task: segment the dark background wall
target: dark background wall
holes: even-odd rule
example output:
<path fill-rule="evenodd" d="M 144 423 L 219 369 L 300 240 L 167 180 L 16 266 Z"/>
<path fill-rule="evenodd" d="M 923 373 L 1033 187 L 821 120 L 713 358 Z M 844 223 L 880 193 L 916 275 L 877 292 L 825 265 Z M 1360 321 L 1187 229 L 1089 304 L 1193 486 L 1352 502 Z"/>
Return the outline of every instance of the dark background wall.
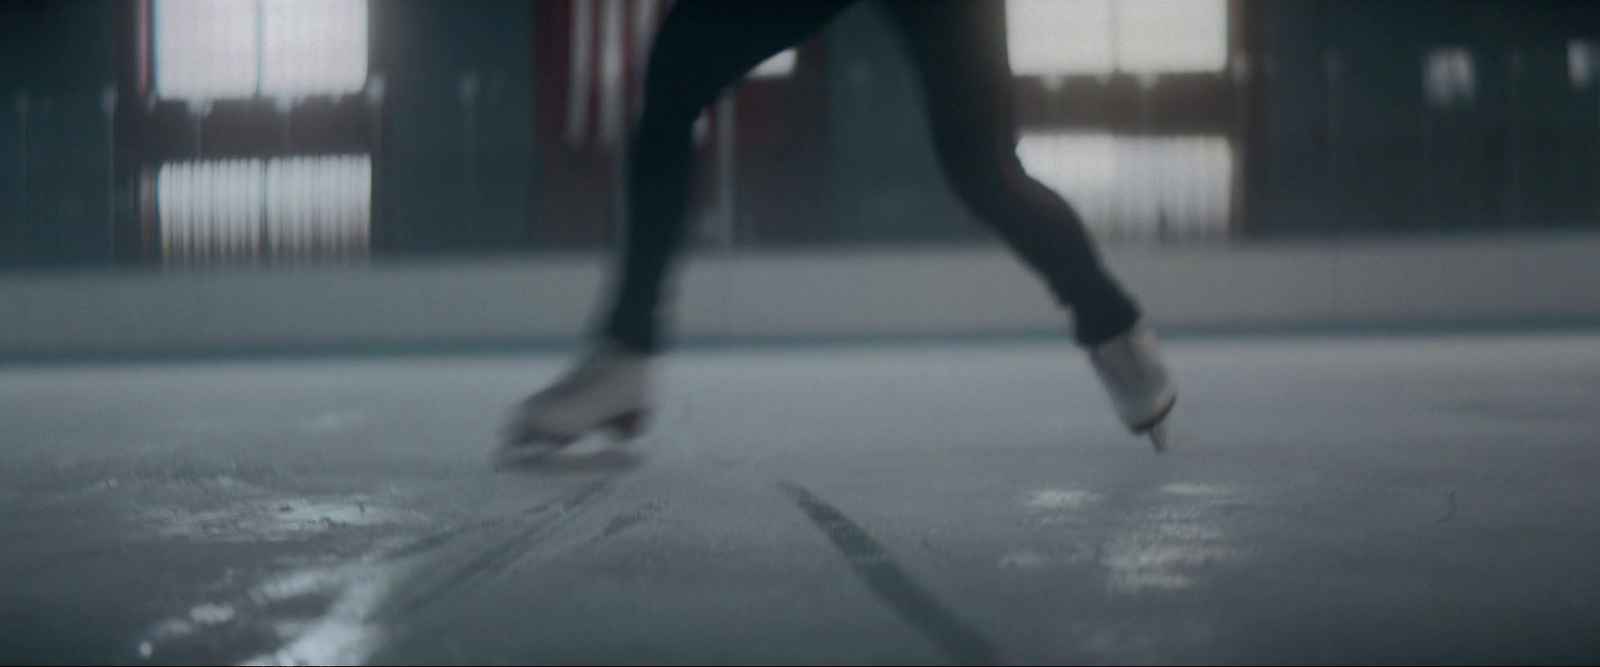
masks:
<path fill-rule="evenodd" d="M 1272 234 L 1444 231 L 1594 225 L 1600 218 L 1600 88 L 1574 89 L 1568 73 L 1568 43 L 1573 39 L 1600 40 L 1600 4 L 1589 2 L 1506 2 L 1439 0 L 1396 2 L 1298 0 L 1258 3 L 1264 25 L 1263 152 L 1258 181 L 1262 207 L 1251 231 Z M 1473 57 L 1477 89 L 1472 103 L 1447 109 L 1429 105 L 1423 94 L 1423 61 L 1430 49 L 1464 47 Z"/>
<path fill-rule="evenodd" d="M 0 3 L 0 265 L 95 264 L 111 259 L 108 180 L 111 173 L 110 129 L 101 97 L 116 80 L 115 8 L 112 2 L 11 1 Z"/>
<path fill-rule="evenodd" d="M 980 233 L 944 182 L 929 137 L 929 129 L 918 82 L 905 48 L 900 44 L 887 17 L 875 7 L 864 3 L 840 14 L 826 38 L 830 56 L 828 128 L 828 226 L 831 238 L 849 242 L 881 242 L 891 240 L 916 239 L 934 242 L 975 237 Z"/>
<path fill-rule="evenodd" d="M 445 0 L 388 0 L 371 4 L 375 50 L 374 71 L 386 77 L 385 126 L 381 163 L 383 196 L 379 227 L 381 253 L 412 254 L 525 248 L 535 235 L 537 151 L 533 141 L 533 35 L 531 3 L 519 0 L 468 2 Z"/>

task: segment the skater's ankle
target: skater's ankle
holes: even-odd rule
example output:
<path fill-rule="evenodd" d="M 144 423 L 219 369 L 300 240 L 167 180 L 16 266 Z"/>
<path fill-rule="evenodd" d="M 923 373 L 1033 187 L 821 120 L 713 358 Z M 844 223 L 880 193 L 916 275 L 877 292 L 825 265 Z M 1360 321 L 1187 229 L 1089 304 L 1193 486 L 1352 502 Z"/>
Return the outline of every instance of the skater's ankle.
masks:
<path fill-rule="evenodd" d="M 1117 327 L 1097 330 L 1079 329 L 1076 338 L 1080 346 L 1086 349 L 1093 350 L 1113 341 L 1126 337 L 1144 323 L 1143 318 L 1136 318 Z"/>
<path fill-rule="evenodd" d="M 654 357 L 657 352 L 654 345 L 644 344 L 607 336 L 598 339 L 595 344 L 597 349 L 610 349 L 626 355 L 640 357 Z"/>

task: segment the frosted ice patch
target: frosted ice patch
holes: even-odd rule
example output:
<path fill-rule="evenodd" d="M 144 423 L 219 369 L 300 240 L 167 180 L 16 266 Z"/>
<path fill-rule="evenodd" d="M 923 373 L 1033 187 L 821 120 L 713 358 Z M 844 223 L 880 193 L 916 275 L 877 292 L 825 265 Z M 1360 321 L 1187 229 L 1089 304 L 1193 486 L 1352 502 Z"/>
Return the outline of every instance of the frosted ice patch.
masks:
<path fill-rule="evenodd" d="M 1142 512 L 1143 516 L 1131 522 L 1105 545 L 1098 562 L 1106 571 L 1108 589 L 1117 593 L 1134 593 L 1150 590 L 1174 591 L 1187 589 L 1203 584 L 1211 568 L 1235 564 L 1244 558 L 1244 551 L 1232 541 L 1221 519 L 1233 500 L 1234 490 L 1226 487 L 1189 483 L 1175 483 L 1159 487 L 1160 494 L 1166 498 Z"/>
<path fill-rule="evenodd" d="M 1017 551 L 1003 555 L 999 561 L 1000 566 L 1005 568 L 1026 569 L 1037 569 L 1049 564 L 1050 560 L 1048 556 L 1037 552 L 1029 551 Z"/>
<path fill-rule="evenodd" d="M 1189 543 L 1214 542 L 1222 540 L 1224 536 L 1223 532 L 1216 527 L 1199 523 L 1174 523 L 1160 525 L 1156 530 L 1162 538 Z"/>
<path fill-rule="evenodd" d="M 233 607 L 228 605 L 202 604 L 190 609 L 189 618 L 195 623 L 201 625 L 215 625 L 225 623 L 235 618 L 235 612 Z"/>
<path fill-rule="evenodd" d="M 282 640 L 288 640 L 303 634 L 311 627 L 312 622 L 303 620 L 295 620 L 293 621 L 281 621 L 273 624 L 273 629 L 276 636 Z"/>
<path fill-rule="evenodd" d="M 342 568 L 337 569 L 305 569 L 278 576 L 260 584 L 250 591 L 249 596 L 255 603 L 263 605 L 302 597 L 336 589 L 348 579 L 350 575 Z"/>
<path fill-rule="evenodd" d="M 155 625 L 138 645 L 140 657 L 147 660 L 153 655 L 158 642 L 167 642 L 193 634 L 202 628 L 220 625 L 230 622 L 236 617 L 236 611 L 232 605 L 204 603 L 192 607 L 184 617 L 166 619 Z"/>
<path fill-rule="evenodd" d="M 354 565 L 337 571 L 342 576 L 338 595 L 324 615 L 305 625 L 278 650 L 255 657 L 242 663 L 246 665 L 301 665 L 305 664 L 360 665 L 381 645 L 383 630 L 369 618 L 384 600 L 399 572 L 396 566 L 372 566 Z"/>
<path fill-rule="evenodd" d="M 139 511 L 145 520 L 154 524 L 157 532 L 163 536 L 227 542 L 252 541 L 280 541 L 304 538 L 347 527 L 367 527 L 400 523 L 415 518 L 410 513 L 371 504 L 360 498 L 325 500 L 292 498 L 236 503 L 216 510 L 194 511 L 178 507 L 146 508 Z"/>
<path fill-rule="evenodd" d="M 299 432 L 310 435 L 327 434 L 360 429 L 366 425 L 368 420 L 364 413 L 352 411 L 327 412 L 302 421 L 298 425 Z"/>
<path fill-rule="evenodd" d="M 167 640 L 191 634 L 195 630 L 194 625 L 183 619 L 168 619 L 156 625 L 151 632 L 151 638 L 157 640 Z"/>
<path fill-rule="evenodd" d="M 1188 483 L 1178 483 L 1162 486 L 1160 491 L 1165 494 L 1186 497 L 1221 498 L 1232 495 L 1232 490 L 1226 487 Z"/>
<path fill-rule="evenodd" d="M 378 562 L 368 558 L 336 567 L 300 569 L 282 573 L 263 581 L 248 592 L 246 610 L 254 609 L 272 629 L 282 645 L 275 650 L 253 657 L 243 665 L 297 665 L 310 664 L 351 665 L 362 664 L 381 645 L 383 630 L 370 619 L 404 571 L 401 565 Z M 155 627 L 139 645 L 140 656 L 148 660 L 160 644 L 207 628 L 235 621 L 239 617 L 234 605 L 206 603 L 194 606 L 184 618 L 170 619 Z M 273 605 L 313 595 L 325 595 L 331 600 L 322 615 L 310 618 L 300 616 L 272 619 Z"/>
<path fill-rule="evenodd" d="M 1086 491 L 1070 489 L 1046 489 L 1036 491 L 1029 496 L 1025 503 L 1029 508 L 1044 510 L 1076 510 L 1081 509 L 1098 500 L 1098 496 Z"/>
<path fill-rule="evenodd" d="M 1137 592 L 1148 589 L 1180 590 L 1192 587 L 1204 580 L 1196 569 L 1203 566 L 1231 561 L 1238 554 L 1230 548 L 1213 545 L 1187 545 L 1155 543 L 1122 542 L 1108 546 L 1101 563 L 1108 571 L 1108 586 L 1114 592 Z"/>

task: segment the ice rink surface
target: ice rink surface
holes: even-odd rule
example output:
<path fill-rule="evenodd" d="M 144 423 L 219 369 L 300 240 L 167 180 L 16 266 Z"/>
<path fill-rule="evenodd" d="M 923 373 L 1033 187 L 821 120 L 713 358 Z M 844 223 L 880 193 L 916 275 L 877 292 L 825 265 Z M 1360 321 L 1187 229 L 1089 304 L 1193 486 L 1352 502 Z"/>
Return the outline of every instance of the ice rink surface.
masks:
<path fill-rule="evenodd" d="M 1121 431 L 1082 354 L 1065 342 L 1009 341 L 681 350 L 661 365 L 661 404 L 651 432 L 626 448 L 586 442 L 547 465 L 492 471 L 487 458 L 506 408 L 565 368 L 567 356 L 549 353 L 372 358 L 5 366 L 0 379 L 0 663 L 937 663 L 1600 663 L 1600 333 L 1554 333 L 1170 338 L 1166 349 L 1180 388 L 1168 455 Z"/>

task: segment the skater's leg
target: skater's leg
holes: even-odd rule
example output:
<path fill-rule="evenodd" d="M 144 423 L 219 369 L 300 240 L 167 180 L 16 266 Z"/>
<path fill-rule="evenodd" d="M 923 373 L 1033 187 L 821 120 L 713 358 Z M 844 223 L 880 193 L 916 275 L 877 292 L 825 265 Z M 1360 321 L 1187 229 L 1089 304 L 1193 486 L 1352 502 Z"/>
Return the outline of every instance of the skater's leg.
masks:
<path fill-rule="evenodd" d="M 1011 77 L 1005 34 L 1004 0 L 885 0 L 905 37 L 921 76 L 938 153 L 953 187 L 981 218 L 987 221 L 1034 270 L 1041 273 L 1060 302 L 1075 311 L 1076 335 L 1106 387 L 1124 425 L 1136 433 L 1149 433 L 1158 450 L 1164 447 L 1163 423 L 1175 403 L 1175 390 L 1158 351 L 1152 330 L 1141 322 L 1138 307 L 1105 270 L 1081 220 L 1062 198 L 1026 174 L 1016 156 Z"/>
<path fill-rule="evenodd" d="M 638 434 L 649 420 L 651 358 L 658 348 L 657 316 L 668 268 L 684 234 L 690 180 L 692 125 L 700 113 L 749 70 L 771 56 L 813 34 L 852 0 L 794 2 L 677 0 L 656 37 L 645 78 L 645 108 L 630 143 L 627 245 L 612 276 L 616 286 L 610 309 L 593 334 L 600 339 L 588 356 L 554 383 L 518 404 L 505 431 L 502 453 L 550 452 L 599 429 L 614 428 L 628 438 Z"/>
<path fill-rule="evenodd" d="M 1041 274 L 1059 302 L 1074 311 L 1077 341 L 1086 346 L 1095 346 L 1127 332 L 1140 317 L 1136 304 L 1106 271 L 1081 220 L 1064 199 L 1026 174 L 1015 152 L 1015 130 L 1012 105 L 1012 81 L 1005 35 L 1005 5 L 1003 0 L 889 0 L 884 4 L 903 34 L 920 75 L 937 152 L 951 185 L 977 216 L 987 222 L 1032 269 Z"/>
<path fill-rule="evenodd" d="M 659 346 L 658 320 L 668 268 L 684 237 L 691 178 L 691 137 L 694 120 L 729 87 L 764 60 L 811 36 L 853 0 L 808 0 L 801 2 L 679 0 L 666 16 L 652 48 L 644 84 L 644 109 L 630 146 L 626 246 L 615 276 L 618 285 L 600 335 L 612 342 L 643 353 L 654 353 Z"/>

